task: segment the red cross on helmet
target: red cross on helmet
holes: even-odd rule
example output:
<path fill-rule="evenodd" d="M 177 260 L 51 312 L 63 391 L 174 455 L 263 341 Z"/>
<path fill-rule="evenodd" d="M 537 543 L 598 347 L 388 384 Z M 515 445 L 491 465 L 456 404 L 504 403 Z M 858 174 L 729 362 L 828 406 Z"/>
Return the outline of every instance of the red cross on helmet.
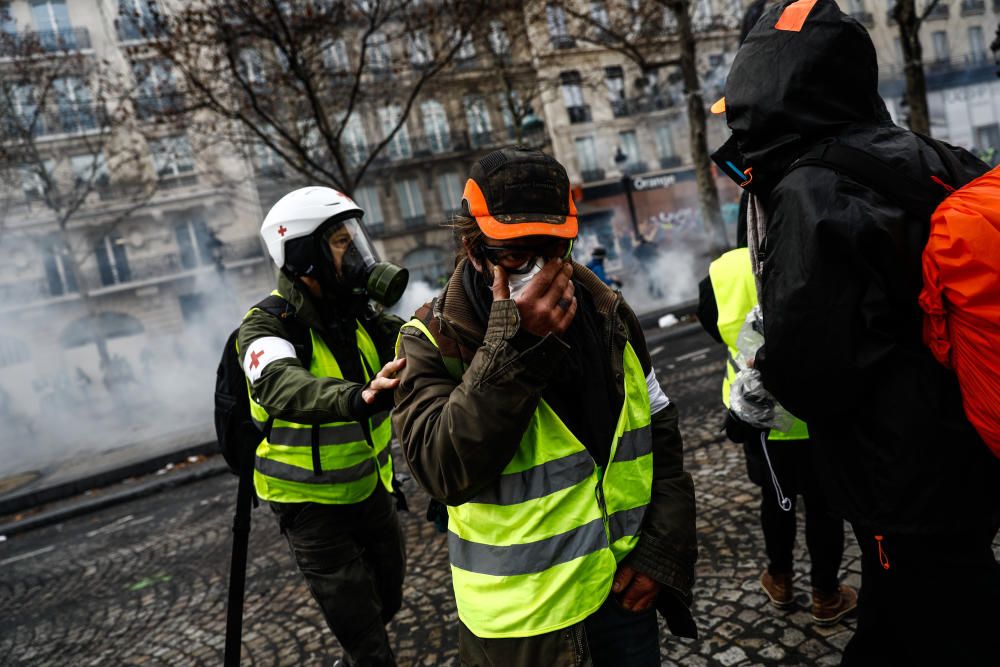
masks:
<path fill-rule="evenodd" d="M 285 263 L 285 244 L 294 239 L 311 235 L 322 225 L 334 218 L 362 217 L 364 212 L 350 197 L 332 188 L 315 186 L 295 190 L 282 197 L 270 210 L 264 220 L 261 229 L 261 235 L 275 264 L 281 269 Z"/>

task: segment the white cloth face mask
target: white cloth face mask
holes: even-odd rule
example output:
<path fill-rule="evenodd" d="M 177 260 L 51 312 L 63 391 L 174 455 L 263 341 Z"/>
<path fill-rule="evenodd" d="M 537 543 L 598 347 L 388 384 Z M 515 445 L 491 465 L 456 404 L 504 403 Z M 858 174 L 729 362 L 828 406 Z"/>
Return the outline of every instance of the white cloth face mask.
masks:
<path fill-rule="evenodd" d="M 514 299 L 516 295 L 522 292 L 535 275 L 539 273 L 543 267 L 546 261 L 544 257 L 534 257 L 530 262 L 530 267 L 526 272 L 517 274 L 509 275 L 508 280 L 510 295 Z"/>

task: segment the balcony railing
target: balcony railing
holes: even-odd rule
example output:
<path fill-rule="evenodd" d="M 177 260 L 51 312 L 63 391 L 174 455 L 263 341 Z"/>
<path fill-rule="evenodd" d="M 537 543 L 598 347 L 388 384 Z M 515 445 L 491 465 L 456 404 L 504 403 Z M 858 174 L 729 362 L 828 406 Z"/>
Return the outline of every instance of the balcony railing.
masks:
<path fill-rule="evenodd" d="M 140 18 L 132 16 L 124 16 L 117 19 L 117 34 L 120 42 L 140 41 L 150 39 L 161 36 L 165 34 L 164 26 L 151 17 L 146 17 Z"/>
<path fill-rule="evenodd" d="M 633 161 L 622 166 L 622 173 L 628 175 L 643 173 L 648 172 L 649 168 L 646 162 L 642 161 Z"/>
<path fill-rule="evenodd" d="M 78 134 L 97 128 L 99 120 L 99 109 L 93 104 L 75 103 L 55 105 L 52 110 L 44 109 L 38 110 L 33 116 L 17 118 L 11 117 L 6 119 L 6 132 L 12 136 L 22 136 L 30 132 L 33 137 L 42 137 L 63 134 Z"/>
<path fill-rule="evenodd" d="M 674 106 L 674 99 L 667 93 L 656 93 L 623 100 L 625 113 L 622 115 L 634 115 L 642 113 L 648 113 L 668 109 Z"/>
<path fill-rule="evenodd" d="M 980 15 L 985 13 L 985 0 L 963 0 L 961 7 L 961 16 L 967 16 Z"/>
<path fill-rule="evenodd" d="M 605 170 L 597 168 L 585 169 L 581 170 L 581 178 L 584 183 L 586 183 L 603 180 L 605 177 Z"/>
<path fill-rule="evenodd" d="M 590 122 L 592 119 L 591 110 L 589 105 L 581 105 L 579 106 L 575 106 L 567 107 L 567 113 L 569 117 L 570 123 L 574 124 Z"/>
<path fill-rule="evenodd" d="M 404 218 L 404 228 L 410 229 L 422 227 L 427 224 L 427 218 L 425 214 L 417 215 Z"/>
<path fill-rule="evenodd" d="M 660 167 L 665 169 L 677 167 L 681 166 L 682 162 L 682 157 L 675 155 L 670 155 L 668 156 L 663 156 L 659 158 L 659 163 Z"/>
<path fill-rule="evenodd" d="M 176 114 L 183 109 L 185 98 L 183 93 L 175 91 L 168 91 L 156 95 L 137 97 L 135 104 L 137 117 L 141 120 L 148 120 Z"/>
<path fill-rule="evenodd" d="M 165 190 L 176 189 L 196 185 L 198 182 L 198 176 L 194 173 L 183 173 L 179 174 L 164 174 L 159 177 L 159 190 Z"/>
<path fill-rule="evenodd" d="M 566 49 L 575 48 L 576 44 L 575 40 L 572 36 L 565 34 L 551 35 L 551 42 L 554 49 Z"/>
<path fill-rule="evenodd" d="M 37 31 L 26 31 L 19 33 L 6 34 L 0 42 L 0 56 L 17 57 L 30 55 L 34 52 L 43 52 L 48 53 L 78 51 L 92 48 L 89 32 L 86 28 L 78 27 L 72 27 L 55 30 Z"/>
<path fill-rule="evenodd" d="M 950 14 L 950 10 L 949 6 L 943 2 L 939 2 L 932 10 L 925 20 L 940 20 L 947 19 Z"/>

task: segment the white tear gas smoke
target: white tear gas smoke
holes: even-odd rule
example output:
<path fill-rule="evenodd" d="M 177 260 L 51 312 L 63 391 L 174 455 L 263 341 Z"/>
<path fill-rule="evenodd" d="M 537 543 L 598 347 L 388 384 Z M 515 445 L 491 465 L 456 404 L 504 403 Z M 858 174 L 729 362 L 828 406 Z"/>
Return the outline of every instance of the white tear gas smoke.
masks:
<path fill-rule="evenodd" d="M 697 298 L 697 287 L 700 280 L 707 272 L 707 263 L 701 250 L 685 246 L 676 246 L 660 250 L 654 258 L 645 261 L 629 275 L 621 276 L 623 284 L 622 292 L 626 300 L 633 310 L 638 313 L 650 312 L 662 308 L 677 305 Z"/>
<path fill-rule="evenodd" d="M 201 308 L 188 318 L 181 330 L 170 332 L 145 331 L 106 339 L 112 363 L 102 370 L 94 342 L 67 349 L 56 344 L 45 346 L 32 344 L 33 333 L 8 323 L 0 333 L 31 346 L 27 360 L 0 368 L 0 435 L 3 439 L 3 455 L 0 459 L 0 477 L 28 471 L 73 475 L 102 469 L 99 458 L 115 449 L 116 455 L 106 458 L 106 464 L 120 465 L 214 440 L 213 422 L 214 372 L 227 336 L 236 327 L 250 304 L 239 303 L 233 291 L 213 271 L 198 276 L 191 292 L 201 295 Z M 56 332 L 75 327 L 75 322 L 49 322 Z M 167 301 L 167 294 L 150 297 Z"/>

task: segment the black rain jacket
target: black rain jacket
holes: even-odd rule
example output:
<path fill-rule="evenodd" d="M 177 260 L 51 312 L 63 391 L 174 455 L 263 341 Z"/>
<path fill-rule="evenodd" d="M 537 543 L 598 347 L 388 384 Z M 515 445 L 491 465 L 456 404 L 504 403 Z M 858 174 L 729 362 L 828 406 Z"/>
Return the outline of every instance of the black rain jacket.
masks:
<path fill-rule="evenodd" d="M 915 534 L 996 531 L 1000 501 L 1000 466 L 965 418 L 955 374 L 938 364 L 921 342 L 920 260 L 930 221 L 909 216 L 898 204 L 864 184 L 823 166 L 804 166 L 788 171 L 791 163 L 820 141 L 834 141 L 865 150 L 933 189 L 932 175 L 947 176 L 935 151 L 916 135 L 892 124 L 877 90 L 877 57 L 866 30 L 829 0 L 818 1 L 799 32 L 774 28 L 788 1 L 771 8 L 758 22 L 737 55 L 726 84 L 726 114 L 734 137 L 719 151 L 748 174 L 747 189 L 760 198 L 765 212 L 766 238 L 760 252 L 763 263 L 762 302 L 766 341 L 758 360 L 765 387 L 791 412 L 808 422 L 839 508 L 856 527 L 878 533 Z M 967 172 L 959 177 L 966 182 L 983 173 L 987 167 L 965 150 L 951 148 Z"/>

